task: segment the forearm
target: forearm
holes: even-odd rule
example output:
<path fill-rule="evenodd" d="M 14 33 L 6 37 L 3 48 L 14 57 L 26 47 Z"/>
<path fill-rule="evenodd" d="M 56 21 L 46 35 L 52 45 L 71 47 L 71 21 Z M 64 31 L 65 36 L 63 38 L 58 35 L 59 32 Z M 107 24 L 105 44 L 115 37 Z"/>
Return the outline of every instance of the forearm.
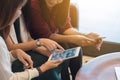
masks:
<path fill-rule="evenodd" d="M 8 45 L 9 50 L 20 49 L 24 50 L 25 51 L 31 50 L 38 47 L 36 44 L 36 40 L 31 40 L 33 41 L 23 42 L 25 43 L 12 44 L 9 46 Z"/>
<path fill-rule="evenodd" d="M 47 65 L 44 64 L 39 67 L 38 68 L 28 69 L 22 72 L 13 73 L 13 74 L 10 78 L 9 80 L 31 80 L 31 79 L 36 77 L 40 75 L 49 69 L 50 68 L 45 66 Z"/>
<path fill-rule="evenodd" d="M 63 32 L 63 34 L 68 35 L 85 35 L 85 34 L 81 32 L 74 28 L 69 28 Z"/>
<path fill-rule="evenodd" d="M 72 35 L 67 35 L 55 34 L 51 34 L 49 38 L 57 42 L 62 43 L 71 43 L 71 38 L 72 40 L 74 36 Z"/>
<path fill-rule="evenodd" d="M 10 78 L 9 80 L 31 80 L 31 79 L 36 77 L 40 75 L 49 69 L 51 68 L 46 67 L 45 64 L 41 65 L 40 67 L 31 69 L 28 69 L 23 72 L 21 72 L 13 73 L 13 74 Z"/>
<path fill-rule="evenodd" d="M 49 37 L 52 39 L 58 42 L 63 43 L 68 43 L 77 45 L 82 46 L 94 46 L 96 42 L 94 41 L 96 40 L 92 39 L 86 37 L 82 35 L 61 35 L 57 34 L 53 34 Z"/>

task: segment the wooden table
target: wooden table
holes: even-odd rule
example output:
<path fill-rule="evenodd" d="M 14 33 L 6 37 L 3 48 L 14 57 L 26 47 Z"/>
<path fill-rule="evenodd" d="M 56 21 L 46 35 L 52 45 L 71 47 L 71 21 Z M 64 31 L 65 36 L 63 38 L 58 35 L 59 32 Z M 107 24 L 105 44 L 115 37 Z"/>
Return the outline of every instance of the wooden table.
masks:
<path fill-rule="evenodd" d="M 120 52 L 114 52 L 116 53 L 111 53 L 100 56 L 93 59 L 87 63 L 82 66 L 82 67 L 78 72 L 76 76 L 76 79 L 74 80 L 117 80 L 116 77 L 114 67 L 120 67 Z"/>

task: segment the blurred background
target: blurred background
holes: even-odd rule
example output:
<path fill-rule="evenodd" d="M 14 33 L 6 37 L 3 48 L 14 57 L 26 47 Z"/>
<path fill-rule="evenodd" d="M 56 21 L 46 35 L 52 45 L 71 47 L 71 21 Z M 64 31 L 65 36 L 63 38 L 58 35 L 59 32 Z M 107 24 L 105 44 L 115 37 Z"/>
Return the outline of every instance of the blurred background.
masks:
<path fill-rule="evenodd" d="M 120 35 L 119 37 L 120 31 L 120 0 L 71 0 L 71 3 L 76 5 L 79 10 L 79 31 L 87 33 L 90 32 L 95 32 L 103 36 L 104 37 L 106 37 L 105 40 L 108 41 L 120 43 Z"/>

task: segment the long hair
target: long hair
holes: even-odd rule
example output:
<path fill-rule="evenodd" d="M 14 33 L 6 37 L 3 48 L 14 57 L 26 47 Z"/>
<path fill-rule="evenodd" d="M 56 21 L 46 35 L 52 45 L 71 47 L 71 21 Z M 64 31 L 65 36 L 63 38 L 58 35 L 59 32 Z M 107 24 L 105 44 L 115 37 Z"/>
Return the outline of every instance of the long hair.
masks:
<path fill-rule="evenodd" d="M 0 0 L 0 34 L 2 37 L 4 33 L 7 33 L 8 34 L 10 30 L 10 25 L 9 24 L 10 22 L 13 18 L 19 6 L 22 6 L 24 1 L 26 0 Z"/>
<path fill-rule="evenodd" d="M 22 8 L 23 18 L 24 16 L 25 24 L 28 31 L 29 28 L 28 27 L 30 26 L 31 18 L 31 13 L 30 4 L 31 6 L 30 0 L 27 0 L 27 1 L 26 5 Z"/>
<path fill-rule="evenodd" d="M 63 2 L 59 4 L 57 4 L 54 8 L 52 12 L 56 11 L 54 12 L 56 12 L 55 15 L 55 24 L 57 27 L 61 27 L 65 25 L 66 25 L 68 15 L 69 9 L 70 5 L 69 7 L 70 3 L 70 0 L 63 0 Z M 45 3 L 45 0 L 39 0 L 40 6 L 40 7 L 42 11 L 41 11 L 43 16 L 48 23 L 50 19 L 50 14 L 49 16 L 48 12 L 49 14 L 48 9 Z M 54 17 L 54 14 L 53 15 Z"/>

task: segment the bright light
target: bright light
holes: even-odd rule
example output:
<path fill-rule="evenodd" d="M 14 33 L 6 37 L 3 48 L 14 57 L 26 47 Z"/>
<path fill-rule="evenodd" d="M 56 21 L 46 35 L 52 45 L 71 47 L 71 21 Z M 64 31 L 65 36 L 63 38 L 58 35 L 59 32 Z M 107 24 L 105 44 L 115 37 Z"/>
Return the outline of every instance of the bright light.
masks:
<path fill-rule="evenodd" d="M 74 0 L 70 1 L 75 3 L 76 1 L 79 6 L 80 19 L 79 23 L 80 22 L 79 24 L 80 26 L 79 30 L 83 32 L 95 32 L 101 34 L 103 36 L 107 37 L 106 40 L 118 42 L 120 42 L 120 37 L 118 37 L 118 34 L 120 34 L 120 0 Z"/>

